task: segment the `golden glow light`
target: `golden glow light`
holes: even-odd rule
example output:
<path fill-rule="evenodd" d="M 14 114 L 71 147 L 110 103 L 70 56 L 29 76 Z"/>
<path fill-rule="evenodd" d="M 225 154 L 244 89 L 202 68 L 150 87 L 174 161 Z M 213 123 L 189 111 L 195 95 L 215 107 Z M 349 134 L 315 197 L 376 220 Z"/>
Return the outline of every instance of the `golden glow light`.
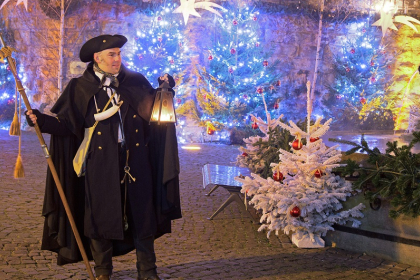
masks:
<path fill-rule="evenodd" d="M 383 4 L 377 4 L 375 7 L 376 10 L 378 11 L 382 11 L 388 13 L 394 11 L 395 7 L 396 8 L 393 2 L 389 1 L 388 3 L 388 1 Z"/>
<path fill-rule="evenodd" d="M 202 148 L 198 146 L 181 146 L 182 149 L 189 150 L 199 150 Z"/>
<path fill-rule="evenodd" d="M 172 122 L 172 123 L 176 122 L 176 120 L 173 102 L 173 97 L 172 92 L 170 92 L 166 90 L 162 90 L 156 94 L 155 102 L 154 103 L 150 122 Z"/>

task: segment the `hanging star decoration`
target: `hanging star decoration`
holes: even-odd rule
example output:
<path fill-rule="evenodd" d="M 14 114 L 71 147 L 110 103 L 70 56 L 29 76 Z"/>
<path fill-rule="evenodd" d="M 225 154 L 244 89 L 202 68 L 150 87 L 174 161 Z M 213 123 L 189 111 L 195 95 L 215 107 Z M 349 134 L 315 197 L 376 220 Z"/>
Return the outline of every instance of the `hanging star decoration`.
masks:
<path fill-rule="evenodd" d="M 219 8 L 224 11 L 226 10 L 221 6 L 215 3 L 207 1 L 207 0 L 200 2 L 195 3 L 195 0 L 180 0 L 181 5 L 174 10 L 173 13 L 181 13 L 183 14 L 184 22 L 185 26 L 187 24 L 189 17 L 189 15 L 193 15 L 197 17 L 201 17 L 200 14 L 194 9 L 198 8 L 207 10 L 221 17 L 221 14 L 214 8 Z"/>
<path fill-rule="evenodd" d="M 420 21 L 414 18 L 407 16 L 395 16 L 393 19 L 393 15 L 397 12 L 398 8 L 397 6 L 396 8 L 391 11 L 388 12 L 383 10 L 381 12 L 381 18 L 371 25 L 376 26 L 381 26 L 382 30 L 382 37 L 385 37 L 386 32 L 388 28 L 398 31 L 397 27 L 395 26 L 394 22 L 402 23 L 405 24 L 410 27 L 417 32 L 418 32 L 417 28 L 410 22 L 414 22 L 420 25 Z"/>
<path fill-rule="evenodd" d="M 28 7 L 28 0 L 17 0 L 17 2 L 16 6 L 17 6 L 22 3 L 24 4 L 26 11 L 28 10 L 27 5 Z M 0 7 L 0 11 L 7 3 L 11 0 L 5 0 L 1 6 Z"/>

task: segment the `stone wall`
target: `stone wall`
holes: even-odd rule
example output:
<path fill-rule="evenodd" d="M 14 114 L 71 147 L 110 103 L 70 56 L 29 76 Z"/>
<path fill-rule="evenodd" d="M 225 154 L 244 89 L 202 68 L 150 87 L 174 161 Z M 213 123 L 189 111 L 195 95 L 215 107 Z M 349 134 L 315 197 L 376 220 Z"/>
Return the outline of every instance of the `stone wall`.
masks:
<path fill-rule="evenodd" d="M 34 107 L 43 107 L 47 113 L 60 94 L 58 87 L 58 77 L 59 21 L 52 10 L 46 11 L 44 6 L 39 5 L 47 1 L 29 1 L 28 13 L 25 11 L 23 5 L 15 6 L 11 3 L 6 5 L 1 12 L 8 28 L 13 31 L 16 44 L 18 64 L 25 69 L 23 81 Z M 262 25 L 262 33 L 266 41 L 271 43 L 276 49 L 272 59 L 279 59 L 283 65 L 290 65 L 290 70 L 282 81 L 282 90 L 293 93 L 296 89 L 303 88 L 307 80 L 313 81 L 318 25 L 316 9 L 317 0 L 305 1 L 279 1 L 269 0 L 255 2 L 266 10 L 277 5 L 299 10 L 304 5 L 313 5 L 314 14 L 306 16 L 302 13 L 296 12 L 279 12 L 268 13 L 260 18 Z M 63 87 L 71 78 L 79 76 L 86 66 L 78 60 L 79 49 L 85 41 L 95 36 L 106 33 L 110 34 L 121 33 L 131 39 L 135 38 L 136 28 L 147 28 L 150 19 L 146 11 L 153 6 L 150 1 L 110 0 L 99 2 L 91 0 L 69 8 L 65 21 L 64 55 L 63 66 Z M 331 64 L 333 62 L 331 48 L 340 43 L 337 39 L 348 32 L 345 25 L 338 25 L 340 21 L 329 18 L 339 12 L 328 8 L 323 30 L 321 60 L 317 83 L 317 90 L 321 96 L 334 79 Z M 184 33 L 191 48 L 191 56 L 203 64 L 208 63 L 203 49 L 208 42 L 209 36 L 201 35 L 217 33 L 217 26 L 210 25 L 212 17 L 210 13 L 203 11 L 201 18 L 191 17 Z M 398 48 L 417 54 L 418 45 L 418 35 L 413 32 L 406 33 L 406 40 L 411 44 L 391 43 L 390 48 Z M 337 1 L 342 5 L 352 6 L 361 17 L 366 9 L 366 1 Z M 420 13 L 419 1 L 398 1 L 399 7 L 409 8 L 410 13 Z M 413 54 L 410 65 L 404 65 L 410 69 L 419 64 L 420 60 Z M 124 47 L 124 52 L 133 52 L 134 40 L 130 40 Z M 300 94 L 295 97 L 302 101 L 306 99 L 305 94 Z M 304 107 L 300 108 L 296 107 L 295 111 L 305 111 Z M 305 104 L 303 101 L 296 104 Z"/>

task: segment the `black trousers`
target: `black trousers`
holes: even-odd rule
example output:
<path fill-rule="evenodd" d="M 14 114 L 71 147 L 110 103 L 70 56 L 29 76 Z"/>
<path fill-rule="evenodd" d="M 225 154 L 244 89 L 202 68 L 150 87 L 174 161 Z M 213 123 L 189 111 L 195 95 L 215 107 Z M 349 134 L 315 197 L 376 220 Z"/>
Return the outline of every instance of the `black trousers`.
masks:
<path fill-rule="evenodd" d="M 151 237 L 140 239 L 134 239 L 136 251 L 136 255 L 137 259 L 136 265 L 139 277 L 144 278 L 156 275 L 156 258 L 154 250 L 154 238 L 152 235 Z M 90 239 L 90 246 L 94 260 L 95 264 L 94 268 L 96 276 L 103 275 L 111 275 L 113 267 L 112 262 L 112 240 L 102 239 Z"/>
<path fill-rule="evenodd" d="M 156 275 L 156 256 L 154 250 L 154 237 L 150 236 L 145 238 L 139 238 L 133 225 L 128 225 L 128 230 L 131 230 L 136 250 L 136 254 L 137 260 L 136 265 L 139 277 L 144 278 Z M 113 267 L 112 264 L 113 247 L 112 240 L 104 239 L 90 239 L 90 246 L 95 264 L 95 268 L 94 266 L 96 276 L 103 275 L 111 275 Z M 122 204 L 126 211 L 128 221 L 133 221 L 133 219 L 129 205 L 129 200 L 125 201 L 125 183 L 121 185 L 122 200 Z M 119 160 L 120 164 L 120 177 L 123 178 L 124 174 L 124 167 L 126 163 L 126 152 L 125 147 L 119 144 L 120 156 Z"/>

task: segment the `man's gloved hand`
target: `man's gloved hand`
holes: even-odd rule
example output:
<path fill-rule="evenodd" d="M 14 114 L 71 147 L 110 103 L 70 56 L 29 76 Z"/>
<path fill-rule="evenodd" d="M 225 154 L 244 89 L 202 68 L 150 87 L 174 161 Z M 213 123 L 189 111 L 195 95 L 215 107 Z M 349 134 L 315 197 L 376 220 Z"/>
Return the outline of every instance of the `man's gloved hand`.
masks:
<path fill-rule="evenodd" d="M 166 73 L 167 74 L 163 74 L 165 75 L 160 77 L 158 79 L 159 86 L 160 85 L 165 81 L 168 82 L 170 88 L 173 88 L 175 86 L 175 82 L 172 76 Z"/>
<path fill-rule="evenodd" d="M 39 110 L 35 109 L 31 110 L 25 111 L 26 119 L 28 123 L 29 126 L 33 127 L 36 124 L 34 123 L 38 123 L 39 126 L 42 126 L 45 122 L 45 115 L 40 112 Z"/>

